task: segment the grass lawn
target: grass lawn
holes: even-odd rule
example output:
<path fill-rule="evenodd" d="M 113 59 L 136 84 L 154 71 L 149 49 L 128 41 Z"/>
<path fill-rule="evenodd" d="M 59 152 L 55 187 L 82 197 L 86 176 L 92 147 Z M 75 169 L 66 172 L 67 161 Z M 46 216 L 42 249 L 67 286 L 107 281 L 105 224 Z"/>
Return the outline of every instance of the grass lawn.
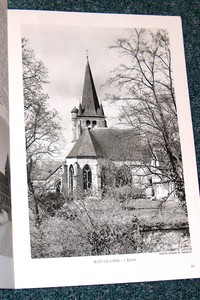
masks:
<path fill-rule="evenodd" d="M 84 208 L 82 200 L 79 200 L 77 203 L 79 208 L 83 214 L 87 211 L 97 223 L 102 222 L 110 224 L 129 224 L 132 222 L 133 218 L 137 218 L 141 226 L 147 226 L 151 227 L 162 223 L 162 226 L 166 226 L 168 228 L 172 228 L 183 227 L 187 226 L 188 219 L 178 201 L 175 199 L 168 200 L 165 202 L 157 200 L 152 202 L 151 200 L 142 198 L 138 199 L 130 199 L 124 202 L 120 202 L 114 199 L 105 198 L 101 200 L 95 199 L 86 199 L 84 202 Z M 72 209 L 76 209 L 74 206 Z M 74 204 L 72 202 L 72 207 Z"/>
<path fill-rule="evenodd" d="M 137 217 L 139 221 L 142 226 L 154 226 L 157 224 L 162 223 L 163 226 L 168 227 L 183 227 L 187 225 L 188 221 L 187 217 L 177 199 L 173 198 L 164 202 L 159 200 L 152 201 L 148 199 L 139 199 L 129 200 L 128 203 L 123 203 L 123 210 L 125 210 L 128 216 L 128 212 L 133 214 Z"/>

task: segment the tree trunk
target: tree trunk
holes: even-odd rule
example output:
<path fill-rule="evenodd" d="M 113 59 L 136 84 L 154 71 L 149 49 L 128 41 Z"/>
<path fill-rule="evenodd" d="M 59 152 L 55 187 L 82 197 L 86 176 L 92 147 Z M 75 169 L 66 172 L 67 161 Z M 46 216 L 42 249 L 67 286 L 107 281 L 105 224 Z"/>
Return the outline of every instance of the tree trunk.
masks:
<path fill-rule="evenodd" d="M 40 215 L 39 213 L 38 200 L 36 196 L 35 195 L 34 188 L 31 180 L 31 176 L 30 176 L 32 164 L 32 159 L 31 161 L 28 167 L 27 166 L 28 187 L 29 191 L 33 197 L 35 212 L 35 225 L 36 227 L 40 225 L 41 223 Z"/>

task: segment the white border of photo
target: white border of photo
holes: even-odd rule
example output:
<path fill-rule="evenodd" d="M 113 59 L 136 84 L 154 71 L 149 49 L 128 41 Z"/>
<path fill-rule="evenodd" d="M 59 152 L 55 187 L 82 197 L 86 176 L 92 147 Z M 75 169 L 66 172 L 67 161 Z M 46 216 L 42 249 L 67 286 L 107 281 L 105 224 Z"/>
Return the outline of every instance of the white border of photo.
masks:
<path fill-rule="evenodd" d="M 9 84 L 10 106 L 11 148 L 12 205 L 15 283 L 16 288 L 63 286 L 117 283 L 189 278 L 200 277 L 200 239 L 199 235 L 200 221 L 200 212 L 199 193 L 193 135 L 184 56 L 181 21 L 179 17 L 101 14 L 58 12 L 26 11 L 15 11 L 9 10 L 8 15 L 9 59 Z M 149 28 L 166 28 L 170 36 L 175 87 L 183 160 L 185 183 L 189 220 L 192 249 L 192 253 L 172 254 L 162 255 L 158 253 L 103 256 L 97 257 L 82 257 L 31 259 L 29 225 L 26 173 L 26 160 L 24 126 L 23 93 L 21 49 L 21 26 L 27 24 L 74 26 L 118 27 Z"/>

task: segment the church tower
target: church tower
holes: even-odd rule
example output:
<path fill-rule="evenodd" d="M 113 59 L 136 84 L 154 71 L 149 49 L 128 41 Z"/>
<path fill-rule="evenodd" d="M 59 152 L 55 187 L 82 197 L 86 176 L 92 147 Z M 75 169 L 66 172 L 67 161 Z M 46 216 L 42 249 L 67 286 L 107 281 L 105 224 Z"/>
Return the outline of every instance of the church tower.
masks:
<path fill-rule="evenodd" d="M 83 129 L 86 128 L 92 129 L 93 128 L 103 128 L 107 127 L 106 120 L 102 104 L 99 103 L 98 97 L 96 91 L 94 82 L 88 58 L 87 57 L 87 62 L 85 71 L 85 75 L 83 88 L 82 99 L 81 103 L 79 104 L 79 108 L 74 107 L 71 112 L 72 126 L 72 142 L 76 141 L 82 133 Z"/>

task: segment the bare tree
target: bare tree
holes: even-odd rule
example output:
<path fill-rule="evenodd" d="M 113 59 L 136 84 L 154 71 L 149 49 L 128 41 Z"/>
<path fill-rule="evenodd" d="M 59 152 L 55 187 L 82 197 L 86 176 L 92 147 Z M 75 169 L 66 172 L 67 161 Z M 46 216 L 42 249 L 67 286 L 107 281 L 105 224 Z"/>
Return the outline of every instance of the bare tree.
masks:
<path fill-rule="evenodd" d="M 63 146 L 63 141 L 61 132 L 60 119 L 58 113 L 55 109 L 50 109 L 48 101 L 49 97 L 47 93 L 44 92 L 44 85 L 48 83 L 48 71 L 41 60 L 38 60 L 35 56 L 34 50 L 29 46 L 29 42 L 26 38 L 22 38 L 22 53 L 23 75 L 24 104 L 25 126 L 26 149 L 27 157 L 27 166 L 28 188 L 35 202 L 35 209 L 36 221 L 39 221 L 38 197 L 36 197 L 33 184 L 33 177 L 42 170 L 37 170 L 37 161 L 51 157 L 56 155 Z"/>
<path fill-rule="evenodd" d="M 181 149 L 180 145 L 175 97 L 173 82 L 171 58 L 170 45 L 168 34 L 165 30 L 155 30 L 135 29 L 129 38 L 118 39 L 114 45 L 109 48 L 119 52 L 124 62 L 113 71 L 115 75 L 107 81 L 119 89 L 119 95 L 110 95 L 110 99 L 115 102 L 121 102 L 122 111 L 120 117 L 121 121 L 131 126 L 137 133 L 140 132 L 141 140 L 141 149 L 147 156 L 152 157 L 153 165 L 145 162 L 145 167 L 148 168 L 150 173 L 155 174 L 160 177 L 161 182 L 169 182 L 173 183 L 175 192 L 186 213 L 187 213 L 185 195 L 183 173 Z"/>

